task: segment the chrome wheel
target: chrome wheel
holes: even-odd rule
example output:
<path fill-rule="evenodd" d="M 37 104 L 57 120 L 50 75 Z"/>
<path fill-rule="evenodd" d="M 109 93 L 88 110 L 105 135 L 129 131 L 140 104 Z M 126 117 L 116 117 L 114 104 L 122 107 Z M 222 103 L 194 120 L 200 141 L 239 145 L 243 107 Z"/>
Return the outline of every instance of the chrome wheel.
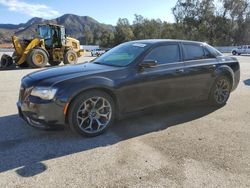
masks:
<path fill-rule="evenodd" d="M 226 102 L 228 100 L 230 93 L 230 84 L 228 80 L 223 78 L 219 80 L 218 80 L 215 87 L 214 93 L 214 97 L 216 101 L 218 104 L 222 104 Z"/>
<path fill-rule="evenodd" d="M 112 108 L 110 102 L 106 99 L 102 97 L 91 97 L 84 101 L 80 106 L 77 112 L 77 123 L 79 128 L 83 131 L 87 133 L 91 133 L 91 134 L 100 132 L 101 131 L 106 128 L 110 121 L 112 116 Z"/>

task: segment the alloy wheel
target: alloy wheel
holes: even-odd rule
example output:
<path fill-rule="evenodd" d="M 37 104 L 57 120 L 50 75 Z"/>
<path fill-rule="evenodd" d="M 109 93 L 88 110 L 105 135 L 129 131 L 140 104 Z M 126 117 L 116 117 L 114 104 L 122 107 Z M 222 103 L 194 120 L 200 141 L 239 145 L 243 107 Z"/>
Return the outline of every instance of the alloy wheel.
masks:
<path fill-rule="evenodd" d="M 230 84 L 228 80 L 223 78 L 217 81 L 215 89 L 214 94 L 215 99 L 218 104 L 222 104 L 226 102 L 230 94 Z"/>
<path fill-rule="evenodd" d="M 110 121 L 112 116 L 112 108 L 110 102 L 106 99 L 102 97 L 91 97 L 83 102 L 80 106 L 77 112 L 77 123 L 79 128 L 83 131 L 87 133 L 91 133 L 91 134 L 100 132 L 101 131 L 106 128 Z"/>

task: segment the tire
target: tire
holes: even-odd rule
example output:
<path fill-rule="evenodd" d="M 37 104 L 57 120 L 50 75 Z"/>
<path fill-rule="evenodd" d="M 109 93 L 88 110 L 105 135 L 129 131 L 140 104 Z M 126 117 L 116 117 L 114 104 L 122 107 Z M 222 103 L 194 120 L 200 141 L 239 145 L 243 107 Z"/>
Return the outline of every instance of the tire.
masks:
<path fill-rule="evenodd" d="M 236 56 L 234 55 L 237 55 L 237 53 L 238 52 L 234 51 L 233 50 L 232 55 Z"/>
<path fill-rule="evenodd" d="M 48 63 L 52 66 L 57 66 L 62 62 L 60 61 L 51 61 Z"/>
<path fill-rule="evenodd" d="M 14 64 L 12 57 L 6 54 L 2 55 L 0 62 L 0 68 L 3 69 L 7 69 L 13 66 Z"/>
<path fill-rule="evenodd" d="M 227 102 L 230 96 L 231 88 L 232 90 L 232 85 L 231 81 L 228 77 L 223 75 L 224 76 L 219 76 L 216 80 L 211 89 L 209 97 L 209 101 L 211 105 L 220 107 L 225 105 Z"/>
<path fill-rule="evenodd" d="M 114 102 L 111 96 L 104 92 L 97 90 L 89 90 L 91 91 L 84 92 L 75 98 L 71 104 L 68 113 L 68 120 L 70 128 L 75 132 L 84 136 L 91 137 L 97 136 L 105 132 L 108 128 L 113 122 L 115 117 L 115 107 Z"/>
<path fill-rule="evenodd" d="M 76 64 L 78 59 L 78 57 L 75 51 L 71 50 L 68 50 L 64 55 L 64 64 Z"/>
<path fill-rule="evenodd" d="M 27 58 L 27 62 L 29 66 L 29 67 L 34 68 L 41 68 L 45 67 L 48 62 L 48 57 L 47 53 L 42 49 L 38 48 L 36 49 L 32 49 L 28 54 Z"/>
<path fill-rule="evenodd" d="M 241 54 L 242 53 L 238 53 L 239 57 Z"/>

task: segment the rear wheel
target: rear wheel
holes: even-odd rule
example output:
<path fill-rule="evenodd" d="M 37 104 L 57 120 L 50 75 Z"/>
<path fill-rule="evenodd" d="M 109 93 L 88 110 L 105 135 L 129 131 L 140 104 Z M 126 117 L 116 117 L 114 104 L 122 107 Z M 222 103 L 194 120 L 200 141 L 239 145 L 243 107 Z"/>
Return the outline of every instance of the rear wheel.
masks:
<path fill-rule="evenodd" d="M 76 64 L 77 62 L 78 57 L 75 51 L 71 50 L 68 50 L 64 55 L 64 64 Z"/>
<path fill-rule="evenodd" d="M 114 119 L 114 104 L 113 100 L 107 93 L 100 91 L 96 90 L 92 90 L 82 94 L 75 99 L 70 106 L 68 117 L 70 128 L 78 133 L 82 135 L 91 137 L 100 135 L 113 123 Z"/>
<path fill-rule="evenodd" d="M 237 53 L 238 52 L 234 51 L 233 50 L 232 55 L 237 55 Z"/>
<path fill-rule="evenodd" d="M 230 96 L 230 94 L 232 86 L 231 82 L 229 78 L 225 76 L 220 76 L 215 82 L 211 90 L 209 99 L 211 104 L 214 105 L 218 106 L 222 106 L 226 104 Z"/>
<path fill-rule="evenodd" d="M 29 53 L 27 58 L 27 62 L 30 67 L 33 68 L 40 68 L 45 67 L 48 62 L 48 56 L 46 52 L 42 49 L 32 49 Z"/>

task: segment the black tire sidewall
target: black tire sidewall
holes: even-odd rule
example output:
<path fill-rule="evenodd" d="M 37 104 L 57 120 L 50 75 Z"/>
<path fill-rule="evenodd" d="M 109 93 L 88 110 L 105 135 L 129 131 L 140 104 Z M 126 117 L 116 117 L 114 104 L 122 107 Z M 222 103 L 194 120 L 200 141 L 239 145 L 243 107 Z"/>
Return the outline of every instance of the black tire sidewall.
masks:
<path fill-rule="evenodd" d="M 231 80 L 227 77 L 229 76 L 222 75 L 218 77 L 215 81 L 210 91 L 209 100 L 210 104 L 216 106 L 224 106 L 227 102 L 230 96 L 231 88 L 232 90 L 232 85 Z M 228 96 L 224 103 L 218 103 L 216 100 L 214 96 L 215 88 L 216 90 L 216 85 L 219 80 L 221 80 L 222 79 L 226 79 L 230 85 L 230 91 Z"/>
<path fill-rule="evenodd" d="M 87 137 L 94 137 L 99 135 L 103 133 L 113 124 L 115 117 L 115 105 L 113 100 L 111 96 L 105 92 L 97 90 L 91 90 L 84 92 L 76 97 L 71 103 L 69 108 L 68 115 L 68 119 L 69 125 L 71 129 L 72 130 L 77 133 Z M 102 97 L 109 101 L 110 105 L 111 103 L 112 113 L 111 118 L 109 123 L 108 124 L 104 129 L 99 132 L 95 133 L 89 133 L 85 132 L 79 128 L 77 124 L 77 120 L 76 115 L 77 117 L 77 112 L 79 108 L 83 102 L 92 97 Z"/>
<path fill-rule="evenodd" d="M 12 57 L 6 54 L 2 55 L 0 62 L 1 60 L 1 62 L 0 68 L 3 69 L 7 69 L 14 65 L 14 63 Z M 4 64 L 1 63 L 5 62 Z"/>

